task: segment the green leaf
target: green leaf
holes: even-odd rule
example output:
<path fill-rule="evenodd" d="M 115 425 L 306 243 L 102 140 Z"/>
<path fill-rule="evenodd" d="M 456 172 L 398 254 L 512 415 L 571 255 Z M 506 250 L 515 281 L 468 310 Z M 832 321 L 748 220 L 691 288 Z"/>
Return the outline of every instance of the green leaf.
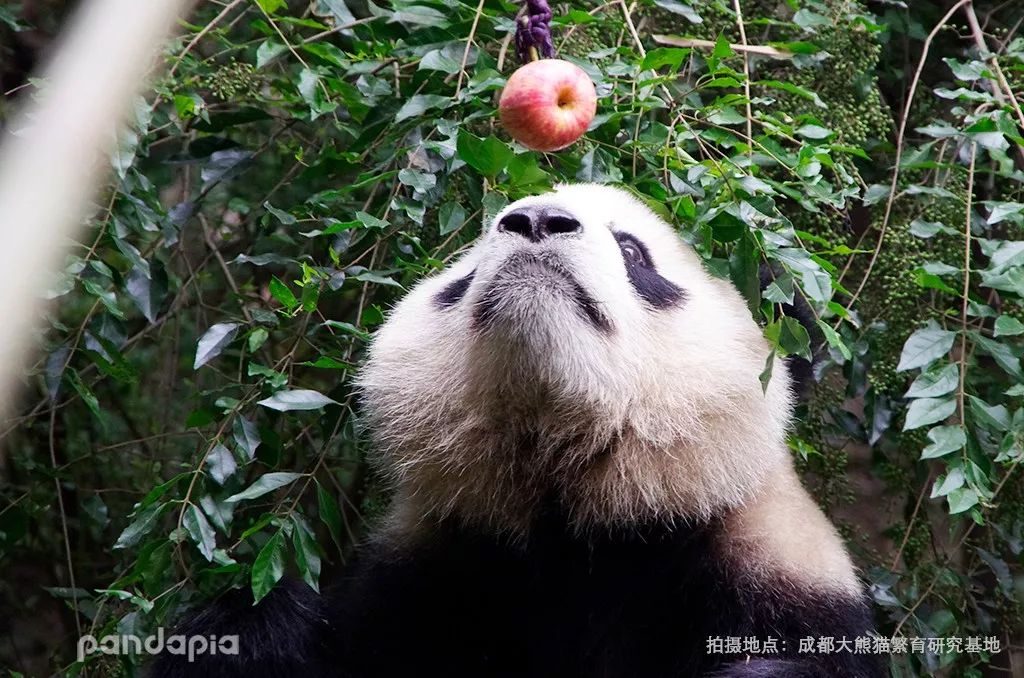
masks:
<path fill-rule="evenodd" d="M 451 97 L 434 94 L 419 94 L 411 97 L 405 102 L 396 114 L 395 118 L 395 122 L 401 122 L 407 119 L 423 115 L 426 111 L 437 108 L 445 108 L 452 103 Z"/>
<path fill-rule="evenodd" d="M 237 415 L 233 423 L 233 437 L 240 450 L 244 453 L 249 461 L 254 459 L 256 451 L 261 442 L 259 431 L 255 424 L 243 416 Z"/>
<path fill-rule="evenodd" d="M 770 41 L 768 44 L 773 47 L 799 55 L 811 55 L 816 54 L 822 51 L 820 47 L 813 43 L 805 41 L 786 41 L 782 42 L 776 41 Z"/>
<path fill-rule="evenodd" d="M 221 501 L 215 501 L 211 495 L 206 495 L 201 498 L 199 503 L 202 508 L 205 515 L 209 517 L 215 527 L 226 535 L 230 536 L 230 527 L 233 517 L 235 505 Z"/>
<path fill-rule="evenodd" d="M 342 551 L 344 542 L 342 535 L 342 528 L 343 522 L 341 513 L 337 503 L 332 495 L 323 487 L 318 482 L 317 486 L 318 506 L 319 517 L 327 528 L 339 551 Z"/>
<path fill-rule="evenodd" d="M 366 228 L 371 229 L 382 230 L 386 228 L 390 225 L 388 221 L 380 219 L 363 211 L 356 211 L 355 214 L 357 220 Z M 430 185 L 431 187 L 435 184 L 431 181 Z M 398 175 L 401 176 L 401 171 Z"/>
<path fill-rule="evenodd" d="M 279 530 L 267 542 L 260 551 L 253 565 L 251 577 L 251 584 L 255 605 L 274 588 L 276 584 L 283 576 L 285 563 L 286 545 L 282 534 Z"/>
<path fill-rule="evenodd" d="M 951 397 L 942 398 L 921 398 L 913 400 L 907 410 L 905 422 L 903 428 L 904 432 L 939 422 L 944 420 L 950 416 L 956 411 L 957 405 L 956 399 Z"/>
<path fill-rule="evenodd" d="M 986 204 L 990 206 L 991 210 L 986 222 L 991 225 L 1008 220 L 1014 221 L 1019 224 L 1024 216 L 1024 204 L 1015 202 L 1009 202 L 987 201 Z"/>
<path fill-rule="evenodd" d="M 263 202 L 263 207 L 283 225 L 293 225 L 297 222 L 297 218 L 288 212 L 274 207 L 269 201 Z"/>
<path fill-rule="evenodd" d="M 930 320 L 926 327 L 915 332 L 908 338 L 903 347 L 897 371 L 905 371 L 929 365 L 937 359 L 949 353 L 952 347 L 956 334 L 952 332 L 941 329 L 934 320 Z"/>
<path fill-rule="evenodd" d="M 967 438 L 963 428 L 959 426 L 938 426 L 929 430 L 927 436 L 930 444 L 925 447 L 921 455 L 920 460 L 937 458 L 961 449 L 966 445 Z"/>
<path fill-rule="evenodd" d="M 997 127 L 995 121 L 989 118 L 982 118 L 965 129 L 964 132 L 966 134 L 981 146 L 987 149 L 999 151 L 1004 151 L 1009 148 L 1009 143 L 1002 133 Z"/>
<path fill-rule="evenodd" d="M 410 187 L 419 192 L 425 192 L 435 187 L 437 177 L 433 174 L 406 168 L 399 171 L 398 178 L 402 184 Z"/>
<path fill-rule="evenodd" d="M 994 326 L 994 337 L 1013 336 L 1024 334 L 1024 323 L 1014 317 L 1006 315 L 1002 315 L 996 318 Z"/>
<path fill-rule="evenodd" d="M 845 343 L 837 332 L 827 323 L 819 319 L 816 322 L 826 339 L 827 343 L 832 347 L 838 350 L 845 360 L 852 360 L 852 353 L 850 349 Z"/>
<path fill-rule="evenodd" d="M 317 283 L 309 282 L 302 289 L 301 300 L 301 304 L 304 311 L 309 312 L 315 311 L 318 306 L 320 287 Z"/>
<path fill-rule="evenodd" d="M 993 358 L 998 365 L 1011 376 L 1018 380 L 1024 379 L 1020 364 L 1020 358 L 1016 356 L 1009 346 L 1000 342 L 990 339 L 978 333 L 972 333 L 972 338 L 975 342 L 977 347 Z"/>
<path fill-rule="evenodd" d="M 812 359 L 810 348 L 810 339 L 806 328 L 796 319 L 788 316 L 784 317 L 765 328 L 765 335 L 781 349 L 783 355 L 797 355 L 808 360 Z"/>
<path fill-rule="evenodd" d="M 212 561 L 214 549 L 216 548 L 216 540 L 214 530 L 198 507 L 190 503 L 185 510 L 182 523 L 186 531 L 207 561 Z"/>
<path fill-rule="evenodd" d="M 927 136 L 939 139 L 958 137 L 961 133 L 959 129 L 945 122 L 940 122 L 915 128 L 916 131 Z"/>
<path fill-rule="evenodd" d="M 331 320 L 327 320 L 324 325 L 341 331 L 345 333 L 359 338 L 364 341 L 368 341 L 371 335 L 367 332 L 350 323 L 341 321 Z"/>
<path fill-rule="evenodd" d="M 997 556 L 983 549 L 976 547 L 975 549 L 978 553 L 982 561 L 986 563 L 996 577 L 1001 592 L 1007 599 L 1011 601 L 1015 600 L 1014 587 L 1014 578 L 1009 566 L 1006 562 Z"/>
<path fill-rule="evenodd" d="M 734 52 L 725 34 L 724 33 L 720 33 L 715 43 L 712 54 L 713 59 L 720 60 L 733 56 Z"/>
<path fill-rule="evenodd" d="M 945 496 L 955 490 L 964 486 L 965 482 L 965 476 L 962 468 L 957 467 L 950 470 L 948 475 L 937 478 L 930 496 L 934 498 Z"/>
<path fill-rule="evenodd" d="M 795 292 L 793 279 L 790 274 L 786 273 L 778 276 L 770 283 L 765 288 L 762 292 L 762 298 L 776 304 L 793 304 Z"/>
<path fill-rule="evenodd" d="M 766 392 L 772 376 L 776 357 L 777 354 L 774 348 L 773 349 L 766 358 L 765 366 L 759 376 L 759 380 L 761 384 L 763 392 Z"/>
<path fill-rule="evenodd" d="M 250 256 L 243 253 L 234 258 L 231 263 L 235 264 L 248 263 L 257 266 L 265 266 L 273 264 L 277 264 L 286 265 L 294 262 L 296 260 L 273 253 L 266 253 L 254 256 Z"/>
<path fill-rule="evenodd" d="M 660 47 L 649 51 L 642 61 L 640 66 L 642 70 L 657 69 L 664 66 L 671 66 L 670 71 L 674 72 L 679 69 L 683 61 L 687 58 L 690 53 L 690 49 Z"/>
<path fill-rule="evenodd" d="M 439 210 L 438 215 L 440 234 L 443 236 L 452 233 L 463 225 L 467 219 L 467 215 L 464 208 L 458 203 L 450 201 L 443 204 Z"/>
<path fill-rule="evenodd" d="M 90 294 L 98 299 L 109 313 L 115 317 L 122 320 L 126 317 L 123 311 L 118 307 L 116 294 L 113 291 L 105 290 L 93 280 L 83 279 L 82 282 L 83 288 Z"/>
<path fill-rule="evenodd" d="M 949 510 L 950 514 L 956 514 L 964 512 L 978 504 L 979 498 L 975 490 L 965 487 L 953 490 L 948 494 L 947 498 L 949 505 Z"/>
<path fill-rule="evenodd" d="M 163 504 L 156 504 L 137 511 L 133 520 L 120 535 L 114 545 L 113 549 L 121 549 L 134 547 L 155 528 L 161 514 L 167 505 Z"/>
<path fill-rule="evenodd" d="M 539 167 L 536 154 L 531 153 L 523 153 L 514 157 L 508 164 L 506 168 L 509 183 L 521 190 L 539 191 L 551 185 L 551 177 L 547 172 Z"/>
<path fill-rule="evenodd" d="M 251 485 L 243 491 L 227 498 L 224 502 L 231 503 L 236 503 L 240 501 L 257 498 L 295 481 L 298 478 L 303 477 L 303 474 L 288 472 L 274 472 L 265 474 L 259 478 Z"/>
<path fill-rule="evenodd" d="M 230 322 L 216 324 L 209 328 L 199 340 L 194 361 L 193 368 L 195 370 L 204 365 L 217 356 L 231 343 L 236 336 L 239 324 Z"/>
<path fill-rule="evenodd" d="M 904 395 L 906 398 L 936 397 L 948 394 L 957 388 L 959 380 L 959 366 L 955 364 L 948 364 L 941 367 L 934 367 L 918 376 Z"/>
<path fill-rule="evenodd" d="M 323 369 L 330 369 L 353 370 L 356 366 L 352 363 L 343 361 L 329 356 L 321 355 L 314 361 L 306 361 L 297 364 L 305 366 Z"/>
<path fill-rule="evenodd" d="M 262 42 L 257 49 L 256 60 L 256 68 L 262 68 L 287 51 L 287 46 L 280 42 L 274 39 L 269 39 Z"/>
<path fill-rule="evenodd" d="M 269 290 L 272 296 L 288 310 L 296 308 L 299 304 L 298 300 L 285 283 L 284 283 L 275 276 L 270 279 Z"/>
<path fill-rule="evenodd" d="M 1004 432 L 1010 429 L 1012 425 L 1011 417 L 1006 407 L 1000 404 L 996 405 L 990 405 L 983 400 L 973 395 L 967 395 L 973 420 L 981 427 L 1000 432 Z"/>
<path fill-rule="evenodd" d="M 702 24 L 703 20 L 696 10 L 688 3 L 681 2 L 677 0 L 654 0 L 655 4 L 659 7 L 668 11 L 682 16 L 694 24 Z"/>
<path fill-rule="evenodd" d="M 618 167 L 612 155 L 603 149 L 595 148 L 587 152 L 580 160 L 580 167 L 576 174 L 576 179 L 586 182 L 599 183 L 620 183 L 623 179 L 622 170 Z"/>
<path fill-rule="evenodd" d="M 909 230 L 912 235 L 925 239 L 930 238 L 940 233 L 945 234 L 953 234 L 957 232 L 953 229 L 939 222 L 929 222 L 919 219 L 915 219 L 910 223 Z"/>
<path fill-rule="evenodd" d="M 314 390 L 300 389 L 281 391 L 256 403 L 265 407 L 279 411 L 306 410 L 318 409 L 338 402 Z"/>
<path fill-rule="evenodd" d="M 865 206 L 869 206 L 888 198 L 890 193 L 890 186 L 883 184 L 872 184 L 866 189 L 863 202 Z"/>
<path fill-rule="evenodd" d="M 247 367 L 247 374 L 250 376 L 259 376 L 265 378 L 269 387 L 273 390 L 279 389 L 284 387 L 288 380 L 288 375 L 284 373 L 274 370 L 254 361 L 250 361 Z"/>
<path fill-rule="evenodd" d="M 817 93 L 789 82 L 774 80 L 758 80 L 755 84 L 762 86 L 780 90 L 795 95 L 813 102 L 818 108 L 827 108 L 827 106 Z M 850 148 L 848 151 L 856 154 L 858 149 Z"/>
<path fill-rule="evenodd" d="M 211 449 L 206 458 L 206 464 L 211 476 L 219 485 L 223 485 L 237 470 L 237 464 L 233 454 L 230 450 L 223 445 L 218 443 Z"/>
<path fill-rule="evenodd" d="M 485 176 L 493 178 L 507 166 L 514 154 L 509 146 L 492 135 L 482 139 L 464 130 L 460 130 L 458 134 L 456 148 L 458 156 L 469 165 Z"/>
<path fill-rule="evenodd" d="M 268 14 L 274 14 L 280 9 L 287 6 L 286 0 L 255 0 L 261 9 Z"/>
<path fill-rule="evenodd" d="M 355 280 L 376 284 L 392 286 L 401 288 L 401 286 L 398 282 L 387 276 L 368 270 L 364 270 L 350 277 Z"/>
<path fill-rule="evenodd" d="M 138 507 L 139 509 L 147 507 L 151 505 L 159 499 L 170 489 L 187 478 L 190 479 L 194 476 L 191 472 L 183 472 L 156 486 L 147 493 L 139 503 Z"/>
<path fill-rule="evenodd" d="M 808 32 L 815 32 L 815 29 L 831 25 L 829 18 L 805 8 L 802 8 L 795 13 L 793 17 L 793 22 L 798 26 Z"/>
<path fill-rule="evenodd" d="M 249 333 L 247 340 L 247 347 L 250 353 L 255 353 L 267 341 L 269 334 L 267 330 L 260 327 L 261 328 L 256 328 Z"/>
<path fill-rule="evenodd" d="M 158 312 L 167 293 L 168 285 L 167 275 L 163 266 L 157 264 L 150 266 L 135 265 L 129 273 L 126 279 L 124 288 L 130 299 L 150 323 L 156 323 Z"/>
<path fill-rule="evenodd" d="M 450 42 L 441 48 L 428 51 L 421 59 L 417 70 L 435 70 L 450 74 L 458 73 L 461 67 L 461 63 L 464 46 L 462 42 Z M 467 66 L 471 65 L 475 60 L 476 53 L 471 49 Z"/>
<path fill-rule="evenodd" d="M 347 24 L 355 21 L 355 17 L 348 8 L 344 0 L 317 0 L 316 12 L 321 15 L 332 15 L 338 25 Z"/>
<path fill-rule="evenodd" d="M 943 58 L 942 60 L 949 66 L 955 78 L 969 82 L 978 80 L 987 77 L 992 77 L 987 75 L 987 65 L 980 61 L 961 62 L 951 58 Z"/>
<path fill-rule="evenodd" d="M 954 289 L 947 284 L 938 276 L 929 272 L 922 267 L 914 270 L 914 280 L 917 285 L 925 289 L 936 289 L 952 295 L 958 294 L 958 291 Z"/>
<path fill-rule="evenodd" d="M 428 26 L 434 28 L 444 28 L 448 26 L 448 22 L 444 13 L 432 7 L 413 5 L 404 5 L 401 9 L 394 12 L 388 22 L 393 23 L 398 22 L 407 24 Z"/>
<path fill-rule="evenodd" d="M 98 399 L 92 391 L 81 379 L 80 375 L 75 370 L 69 369 L 65 373 L 65 378 L 94 415 L 98 417 L 101 415 L 100 407 Z"/>
<path fill-rule="evenodd" d="M 319 593 L 319 580 L 321 569 L 321 562 L 319 548 L 312 530 L 304 518 L 293 512 L 290 516 L 293 525 L 292 536 L 295 559 L 301 577 L 309 586 Z"/>
<path fill-rule="evenodd" d="M 821 126 L 812 124 L 805 124 L 795 130 L 796 134 L 805 138 L 813 140 L 819 140 L 826 139 L 832 136 L 833 132 Z"/>

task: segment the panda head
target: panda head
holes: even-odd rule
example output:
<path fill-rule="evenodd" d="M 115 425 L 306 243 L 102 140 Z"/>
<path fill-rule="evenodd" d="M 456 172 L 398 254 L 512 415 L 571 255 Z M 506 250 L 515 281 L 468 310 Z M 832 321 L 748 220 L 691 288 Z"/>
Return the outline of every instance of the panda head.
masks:
<path fill-rule="evenodd" d="M 400 529 L 447 516 L 512 532 L 524 532 L 542 507 L 555 501 L 575 527 L 624 526 L 645 520 L 708 519 L 742 503 L 789 459 L 784 440 L 792 404 L 787 371 L 777 363 L 766 390 L 759 379 L 771 350 L 735 287 L 706 273 L 701 261 L 672 228 L 623 189 L 585 184 L 560 186 L 555 192 L 518 200 L 499 213 L 475 244 L 451 267 L 421 282 L 398 304 L 376 336 L 360 378 L 367 423 L 380 454 L 380 466 L 397 491 L 392 519 Z"/>

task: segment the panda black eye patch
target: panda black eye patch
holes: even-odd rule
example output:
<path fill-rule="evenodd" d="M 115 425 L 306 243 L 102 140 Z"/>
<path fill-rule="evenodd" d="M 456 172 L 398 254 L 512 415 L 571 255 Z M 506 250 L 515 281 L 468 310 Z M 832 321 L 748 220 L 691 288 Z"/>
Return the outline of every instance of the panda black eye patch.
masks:
<path fill-rule="evenodd" d="M 465 295 L 475 275 L 475 269 L 467 275 L 448 284 L 434 296 L 434 302 L 442 309 L 448 308 L 458 303 Z"/>
<path fill-rule="evenodd" d="M 659 274 L 654 265 L 647 248 L 639 239 L 627 233 L 619 231 L 613 233 L 622 253 L 629 281 L 638 295 L 656 309 L 665 309 L 676 305 L 685 299 L 685 291 Z"/>

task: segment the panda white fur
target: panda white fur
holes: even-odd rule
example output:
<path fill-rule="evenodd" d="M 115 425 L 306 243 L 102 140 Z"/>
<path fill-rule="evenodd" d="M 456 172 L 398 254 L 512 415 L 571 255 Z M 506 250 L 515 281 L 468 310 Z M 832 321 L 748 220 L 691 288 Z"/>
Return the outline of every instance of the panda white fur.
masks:
<path fill-rule="evenodd" d="M 417 285 L 397 306 L 376 336 L 359 381 L 367 425 L 376 441 L 379 470 L 395 487 L 394 508 L 345 581 L 326 602 L 296 584 L 283 585 L 256 608 L 222 602 L 185 624 L 183 632 L 241 633 L 239 658 L 215 657 L 184 666 L 164 657 L 153 675 L 333 675 L 357 678 L 407 676 L 677 677 L 682 676 L 881 676 L 875 657 L 852 650 L 855 638 L 869 635 L 872 620 L 853 566 L 837 533 L 799 483 L 785 439 L 794 400 L 785 364 L 776 364 L 766 391 L 759 379 L 770 349 L 736 289 L 706 273 L 698 257 L 669 226 L 624 190 L 595 185 L 571 185 L 511 204 L 456 264 Z M 732 637 L 776 640 L 777 653 L 709 653 L 708 639 Z M 800 653 L 800 638 L 847 638 L 850 648 L 829 654 Z"/>

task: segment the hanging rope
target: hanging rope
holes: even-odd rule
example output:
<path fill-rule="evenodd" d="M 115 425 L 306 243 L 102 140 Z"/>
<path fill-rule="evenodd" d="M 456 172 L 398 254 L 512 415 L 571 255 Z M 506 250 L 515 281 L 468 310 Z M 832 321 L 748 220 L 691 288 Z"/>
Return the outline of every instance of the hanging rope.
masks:
<path fill-rule="evenodd" d="M 552 12 L 547 0 L 526 0 L 526 10 L 524 15 L 519 19 L 515 38 L 517 55 L 521 63 L 525 63 L 543 58 L 554 58 L 555 52 L 551 35 L 550 24 Z"/>

